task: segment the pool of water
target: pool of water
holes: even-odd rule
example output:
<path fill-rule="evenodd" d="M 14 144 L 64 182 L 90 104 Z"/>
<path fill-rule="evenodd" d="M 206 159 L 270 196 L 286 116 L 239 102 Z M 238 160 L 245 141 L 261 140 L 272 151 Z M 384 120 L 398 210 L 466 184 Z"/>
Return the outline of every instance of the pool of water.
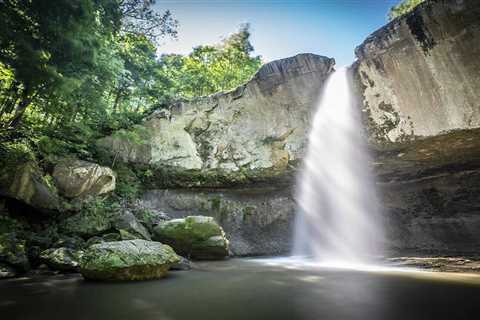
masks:
<path fill-rule="evenodd" d="M 164 280 L 124 283 L 103 283 L 84 281 L 80 275 L 68 275 L 0 280 L 0 316 L 6 320 L 101 319 L 108 320 L 133 319 L 137 320 L 152 319 L 161 320 L 206 319 L 210 320 L 261 319 L 289 320 L 300 319 L 403 319 L 478 319 L 480 315 L 480 275 L 434 273 L 382 268 L 369 268 L 355 270 L 301 263 L 285 259 L 232 259 L 226 261 L 199 263 L 194 270 L 171 272 Z"/>

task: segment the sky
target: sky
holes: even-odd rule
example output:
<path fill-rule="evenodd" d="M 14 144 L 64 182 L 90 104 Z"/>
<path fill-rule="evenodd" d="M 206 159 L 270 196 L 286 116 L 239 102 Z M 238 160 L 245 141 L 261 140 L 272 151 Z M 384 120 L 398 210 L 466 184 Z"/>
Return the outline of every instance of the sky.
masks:
<path fill-rule="evenodd" d="M 397 4 L 400 0 L 158 0 L 155 6 L 160 11 L 169 9 L 179 22 L 178 40 L 165 39 L 158 49 L 158 54 L 171 53 L 188 54 L 194 46 L 217 43 L 229 34 L 236 31 L 241 23 L 251 23 L 251 42 L 255 49 L 255 55 L 261 55 L 264 62 L 270 61 L 308 52 L 335 58 L 338 66 L 350 65 L 354 60 L 354 49 L 369 35 L 387 22 L 387 13 L 390 7 Z"/>

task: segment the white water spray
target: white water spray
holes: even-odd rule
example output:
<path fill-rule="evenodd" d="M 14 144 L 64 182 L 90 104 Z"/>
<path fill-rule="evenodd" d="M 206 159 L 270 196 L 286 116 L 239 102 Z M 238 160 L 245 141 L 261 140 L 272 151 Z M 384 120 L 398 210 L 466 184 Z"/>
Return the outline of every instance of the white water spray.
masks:
<path fill-rule="evenodd" d="M 309 138 L 309 143 L 303 170 L 299 177 L 296 199 L 298 207 L 294 244 L 294 255 L 312 257 L 319 262 L 331 265 L 355 265 L 369 263 L 373 257 L 381 254 L 382 231 L 374 184 L 368 165 L 369 159 L 362 131 L 359 111 L 354 105 L 350 88 L 348 68 L 339 68 L 328 80 L 314 118 Z"/>

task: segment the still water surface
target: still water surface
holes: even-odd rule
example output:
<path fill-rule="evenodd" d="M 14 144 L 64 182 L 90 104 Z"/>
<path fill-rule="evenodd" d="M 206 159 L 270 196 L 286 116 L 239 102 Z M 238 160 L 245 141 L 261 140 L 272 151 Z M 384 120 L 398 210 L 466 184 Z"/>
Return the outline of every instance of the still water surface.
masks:
<path fill-rule="evenodd" d="M 194 270 L 172 272 L 163 280 L 129 283 L 100 283 L 85 281 L 78 275 L 26 278 L 0 281 L 0 319 L 64 320 L 87 319 L 177 320 L 190 319 L 202 320 L 269 319 L 281 320 L 310 319 L 403 319 L 480 319 L 480 276 L 396 271 L 354 271 L 290 263 L 280 260 L 232 259 L 227 261 L 200 263 Z"/>

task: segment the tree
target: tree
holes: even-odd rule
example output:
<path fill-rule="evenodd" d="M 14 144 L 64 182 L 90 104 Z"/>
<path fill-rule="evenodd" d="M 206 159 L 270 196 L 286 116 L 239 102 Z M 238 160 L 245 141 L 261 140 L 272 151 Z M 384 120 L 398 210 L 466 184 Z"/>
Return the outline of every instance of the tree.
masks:
<path fill-rule="evenodd" d="M 163 37 L 167 35 L 175 37 L 177 36 L 178 21 L 174 19 L 169 9 L 162 13 L 159 13 L 153 10 L 153 5 L 157 2 L 154 0 L 120 0 L 119 2 L 121 11 L 122 21 L 122 28 L 125 32 L 139 34 L 144 36 L 153 42 L 157 42 L 159 38 Z"/>
<path fill-rule="evenodd" d="M 389 21 L 390 21 L 402 15 L 411 11 L 417 6 L 426 0 L 403 0 L 397 5 L 391 8 L 388 14 Z"/>
<path fill-rule="evenodd" d="M 159 77 L 168 83 L 170 87 L 169 92 L 174 96 L 182 96 L 186 97 L 201 96 L 211 94 L 220 91 L 230 90 L 249 80 L 261 65 L 261 58 L 258 56 L 252 56 L 253 48 L 250 41 L 249 24 L 241 26 L 238 32 L 232 34 L 225 39 L 219 44 L 215 46 L 199 46 L 194 48 L 192 52 L 188 56 L 172 55 L 163 55 L 160 60 L 161 68 Z"/>
<path fill-rule="evenodd" d="M 29 1 L 25 0 L 6 0 L 0 3 L 0 61 L 5 68 L 12 71 L 14 79 L 1 95 L 8 97 L 8 101 L 13 102 L 14 109 L 9 104 L 1 106 L 2 117 L 10 110 L 14 114 L 4 122 L 4 126 L 13 129 L 17 127 L 25 112 L 34 99 L 40 98 L 47 99 L 54 95 L 58 95 L 62 90 L 73 89 L 82 81 L 77 75 L 87 71 L 95 65 L 96 52 L 101 45 L 101 35 L 105 33 L 110 34 L 119 26 L 118 13 L 114 10 L 104 10 L 113 4 L 115 0 L 57 0 L 53 6 L 50 1 L 44 0 Z"/>
<path fill-rule="evenodd" d="M 119 118 L 121 123 L 130 124 L 130 113 L 123 117 L 111 109 L 129 106 L 133 100 L 137 111 L 144 100 L 142 96 L 153 83 L 152 77 L 157 66 L 153 40 L 168 34 L 176 37 L 176 22 L 170 12 L 159 13 L 151 9 L 155 1 L 149 0 L 57 0 L 53 3 L 47 0 L 0 0 L 0 140 L 24 136 L 19 130 L 20 123 L 24 122 L 23 128 L 34 135 L 66 138 L 73 137 L 82 142 L 86 133 L 91 134 L 106 128 L 114 129 Z"/>

